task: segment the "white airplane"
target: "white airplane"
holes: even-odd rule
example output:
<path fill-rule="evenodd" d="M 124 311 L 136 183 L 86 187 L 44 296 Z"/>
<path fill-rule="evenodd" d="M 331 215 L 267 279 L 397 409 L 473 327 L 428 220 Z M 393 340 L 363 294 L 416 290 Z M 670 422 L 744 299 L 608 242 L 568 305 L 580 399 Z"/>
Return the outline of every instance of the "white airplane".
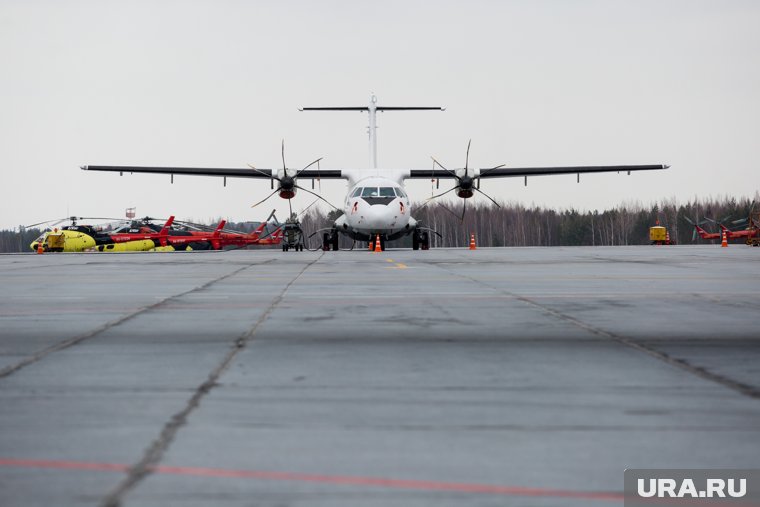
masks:
<path fill-rule="evenodd" d="M 488 168 L 474 169 L 468 167 L 469 143 L 465 167 L 451 170 L 444 167 L 435 160 L 432 169 L 381 170 L 377 168 L 376 111 L 421 110 L 445 110 L 440 107 L 400 107 L 378 106 L 376 97 L 372 94 L 368 107 L 307 107 L 301 111 L 366 111 L 369 115 L 369 145 L 371 170 L 323 170 L 319 169 L 319 159 L 299 170 L 286 167 L 283 146 L 282 153 L 283 169 L 234 168 L 141 167 L 131 166 L 103 166 L 91 165 L 81 166 L 83 170 L 138 173 L 170 174 L 172 184 L 174 175 L 197 175 L 223 177 L 225 186 L 228 177 L 269 179 L 273 192 L 265 199 L 254 205 L 258 205 L 277 193 L 282 198 L 291 200 L 299 189 L 323 199 L 317 194 L 299 185 L 298 178 L 311 179 L 314 188 L 314 179 L 343 179 L 348 181 L 348 190 L 343 208 L 343 214 L 323 236 L 323 248 L 337 250 L 339 234 L 344 234 L 355 240 L 374 242 L 378 237 L 383 250 L 386 242 L 411 234 L 413 239 L 413 249 L 429 249 L 431 231 L 410 215 L 410 201 L 403 184 L 408 179 L 455 179 L 455 186 L 431 199 L 453 192 L 466 201 L 478 191 L 499 206 L 493 199 L 480 190 L 480 180 L 489 178 L 524 177 L 527 186 L 527 176 L 566 174 L 579 174 L 584 173 L 634 171 L 668 169 L 668 165 L 636 165 L 508 168 L 503 165 Z M 317 163 L 317 169 L 309 169 Z"/>

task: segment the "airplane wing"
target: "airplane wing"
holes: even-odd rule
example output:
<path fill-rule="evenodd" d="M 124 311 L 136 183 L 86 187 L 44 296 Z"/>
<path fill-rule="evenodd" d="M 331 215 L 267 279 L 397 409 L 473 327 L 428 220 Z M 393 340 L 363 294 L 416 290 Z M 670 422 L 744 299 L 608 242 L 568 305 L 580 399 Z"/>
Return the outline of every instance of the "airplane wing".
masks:
<path fill-rule="evenodd" d="M 87 165 L 81 166 L 82 170 L 96 171 L 117 172 L 121 174 L 128 173 L 137 173 L 202 176 L 206 176 L 265 179 L 269 179 L 278 171 L 270 169 L 232 168 L 201 168 L 177 167 L 120 166 L 110 166 Z M 345 178 L 341 170 L 303 170 L 298 173 L 298 177 L 308 179 L 312 178 L 335 179 L 341 179 Z"/>
<path fill-rule="evenodd" d="M 663 164 L 656 165 L 627 165 L 605 166 L 583 166 L 549 167 L 509 168 L 504 167 L 494 168 L 481 168 L 478 175 L 473 174 L 473 177 L 488 178 L 521 177 L 544 175 L 573 174 L 608 172 L 626 172 L 650 170 L 662 170 L 671 167 Z M 455 178 L 454 173 L 439 168 L 431 169 L 410 170 L 407 179 L 426 179 Z"/>

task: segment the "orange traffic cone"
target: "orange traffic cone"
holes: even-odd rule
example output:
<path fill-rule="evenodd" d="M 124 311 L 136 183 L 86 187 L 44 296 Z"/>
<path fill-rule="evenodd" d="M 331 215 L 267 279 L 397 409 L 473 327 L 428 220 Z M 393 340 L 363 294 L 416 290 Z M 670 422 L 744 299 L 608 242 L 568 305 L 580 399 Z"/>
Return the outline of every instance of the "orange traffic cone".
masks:
<path fill-rule="evenodd" d="M 470 250 L 476 250 L 475 235 L 473 234 L 471 234 L 470 242 L 469 247 Z"/>
<path fill-rule="evenodd" d="M 665 243 L 666 245 L 670 245 L 671 244 L 670 240 L 669 231 L 666 231 L 666 238 Z"/>
<path fill-rule="evenodd" d="M 379 235 L 379 233 L 376 237 L 375 243 L 374 252 L 382 252 L 381 241 Z"/>
<path fill-rule="evenodd" d="M 727 235 L 725 229 L 722 233 L 722 238 L 721 247 L 728 247 L 727 239 Z"/>
<path fill-rule="evenodd" d="M 37 249 L 37 254 L 43 254 L 44 252 L 43 244 L 41 240 L 38 244 Z"/>
<path fill-rule="evenodd" d="M 373 242 L 371 236 L 370 237 L 368 240 L 368 247 L 369 251 L 373 251 L 374 249 L 374 247 Z"/>

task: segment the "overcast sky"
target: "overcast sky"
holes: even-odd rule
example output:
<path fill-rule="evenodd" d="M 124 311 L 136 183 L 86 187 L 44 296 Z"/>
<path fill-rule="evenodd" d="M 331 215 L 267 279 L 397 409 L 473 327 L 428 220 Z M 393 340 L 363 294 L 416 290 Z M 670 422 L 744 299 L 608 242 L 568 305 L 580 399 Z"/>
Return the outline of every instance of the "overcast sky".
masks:
<path fill-rule="evenodd" d="M 136 205 L 138 214 L 196 219 L 260 220 L 275 206 L 285 217 L 288 204 L 276 197 L 260 208 L 249 207 L 270 192 L 267 182 L 235 179 L 223 189 L 221 179 L 190 177 L 139 175 L 128 176 L 80 171 L 79 165 L 165 165 L 211 167 L 278 167 L 281 140 L 285 138 L 288 166 L 299 167 L 323 155 L 322 168 L 363 168 L 369 165 L 365 113 L 298 113 L 298 106 L 365 105 L 374 91 L 381 105 L 442 105 L 446 112 L 387 112 L 379 115 L 379 165 L 394 168 L 429 168 L 431 154 L 449 166 L 463 166 L 467 140 L 472 138 L 471 162 L 475 167 L 671 163 L 670 171 L 620 175 L 564 176 L 531 178 L 525 188 L 521 179 L 484 182 L 483 189 L 500 200 L 565 208 L 601 210 L 623 203 L 726 195 L 753 196 L 757 190 L 758 141 L 760 134 L 760 1 L 372 1 L 58 1 L 0 0 L 0 185 L 0 229 L 68 215 L 123 217 L 125 208 Z M 345 181 L 322 182 L 325 197 L 339 205 L 346 188 Z M 413 198 L 430 196 L 430 181 L 409 183 Z M 296 210 L 311 203 L 312 197 L 300 193 L 293 203 Z"/>

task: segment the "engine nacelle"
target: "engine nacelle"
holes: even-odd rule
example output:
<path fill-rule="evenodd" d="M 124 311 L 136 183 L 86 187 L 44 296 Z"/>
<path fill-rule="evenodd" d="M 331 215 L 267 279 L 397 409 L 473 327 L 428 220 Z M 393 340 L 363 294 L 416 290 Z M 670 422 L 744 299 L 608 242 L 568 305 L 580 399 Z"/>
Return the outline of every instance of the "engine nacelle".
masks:
<path fill-rule="evenodd" d="M 284 199 L 292 199 L 296 194 L 296 179 L 294 175 L 288 174 L 289 171 L 283 169 L 278 176 L 279 181 L 279 185 L 278 189 L 280 197 Z"/>
<path fill-rule="evenodd" d="M 468 174 L 464 174 L 462 175 L 458 175 L 459 183 L 456 189 L 456 193 L 458 197 L 465 199 L 473 197 L 474 192 L 473 188 L 474 184 L 474 178 Z"/>
<path fill-rule="evenodd" d="M 471 189 L 464 189 L 460 187 L 458 187 L 456 191 L 458 197 L 465 199 L 470 198 L 473 196 L 473 190 Z"/>
<path fill-rule="evenodd" d="M 281 188 L 280 187 L 279 195 L 281 198 L 286 199 L 291 199 L 295 196 L 296 192 L 295 188 L 288 190 Z"/>

